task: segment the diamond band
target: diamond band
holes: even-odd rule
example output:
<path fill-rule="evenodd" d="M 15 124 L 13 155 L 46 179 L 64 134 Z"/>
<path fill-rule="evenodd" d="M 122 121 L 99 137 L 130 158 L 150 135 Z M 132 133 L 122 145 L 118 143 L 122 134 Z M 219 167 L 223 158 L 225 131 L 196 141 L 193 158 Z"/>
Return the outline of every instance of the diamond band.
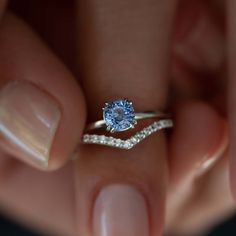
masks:
<path fill-rule="evenodd" d="M 165 119 L 157 121 L 156 121 L 152 124 L 146 127 L 128 139 L 124 140 L 112 137 L 108 137 L 104 135 L 88 134 L 84 134 L 83 139 L 83 143 L 90 144 L 96 144 L 108 146 L 127 150 L 130 149 L 136 145 L 144 139 L 159 130 L 173 127 L 173 121 L 170 119 Z"/>

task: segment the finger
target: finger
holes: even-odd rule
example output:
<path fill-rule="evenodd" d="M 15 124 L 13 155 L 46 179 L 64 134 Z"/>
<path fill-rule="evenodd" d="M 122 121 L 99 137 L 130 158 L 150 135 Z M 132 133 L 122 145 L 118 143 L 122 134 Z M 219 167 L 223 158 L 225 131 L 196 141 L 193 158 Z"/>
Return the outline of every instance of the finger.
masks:
<path fill-rule="evenodd" d="M 236 111 L 235 107 L 236 97 L 236 72 L 235 68 L 236 64 L 236 46 L 235 42 L 236 38 L 236 32 L 235 27 L 236 19 L 235 15 L 236 7 L 236 2 L 232 0 L 227 0 L 228 6 L 228 51 L 229 71 L 228 100 L 229 104 L 228 111 L 229 115 L 230 131 L 230 156 L 231 160 L 230 169 L 231 169 L 230 174 L 232 191 L 235 199 L 236 197 L 236 123 L 235 125 L 236 119 Z"/>
<path fill-rule="evenodd" d="M 34 30 L 38 32 L 43 39 L 50 47 L 70 69 L 74 72 L 77 67 L 75 57 L 76 59 L 76 41 L 75 32 L 76 34 L 75 26 L 74 1 L 62 1 L 54 0 L 46 1 L 36 0 L 32 1 L 24 0 L 19 1 L 10 1 L 9 8 L 18 16 L 26 21 Z M 43 11 L 43 17 L 41 16 Z"/>
<path fill-rule="evenodd" d="M 37 232 L 44 235 L 61 235 L 72 236 L 76 235 L 76 229 L 74 219 L 74 206 L 73 202 L 74 196 L 73 167 L 72 162 L 59 170 L 46 173 L 35 169 L 31 167 L 6 156 L 1 155 L 0 172 L 0 183 L 1 187 L 0 196 L 0 205 L 1 213 L 24 226 Z"/>
<path fill-rule="evenodd" d="M 170 182 L 172 186 L 176 186 L 192 172 L 196 173 L 197 169 L 200 173 L 202 168 L 206 168 L 222 156 L 228 146 L 228 131 L 224 119 L 208 104 L 201 102 L 186 102 L 177 106 L 175 115 L 176 125 L 170 140 Z"/>
<path fill-rule="evenodd" d="M 211 100 L 219 98 L 219 90 L 221 91 L 224 84 L 225 46 L 225 40 L 224 17 L 220 16 L 216 12 L 215 7 L 216 2 L 209 4 L 209 1 L 187 0 L 180 1 L 178 8 L 178 12 L 175 25 L 175 35 L 173 45 L 173 61 L 172 74 L 174 86 L 181 98 L 185 97 L 189 98 L 196 97 L 200 97 Z M 224 100 L 221 97 L 220 100 Z"/>
<path fill-rule="evenodd" d="M 221 222 L 235 213 L 234 203 L 230 189 L 229 178 L 228 179 L 229 172 L 229 168 L 228 153 L 225 153 L 222 157 L 211 170 L 206 172 L 204 175 L 200 176 L 191 182 L 191 184 L 189 192 L 188 197 L 182 206 L 178 210 L 175 215 L 175 219 L 167 230 L 169 232 L 174 235 L 205 235 L 206 232 L 220 222 Z M 182 197 L 184 194 L 182 192 Z"/>
<path fill-rule="evenodd" d="M 4 18 L 1 25 L 0 40 L 0 60 L 1 82 L 0 103 L 0 122 L 1 144 L 2 148 L 10 154 L 36 167 L 44 169 L 53 169 L 57 168 L 70 158 L 77 144 L 81 134 L 85 117 L 83 96 L 73 77 L 70 73 L 56 57 L 46 48 L 38 37 L 22 22 L 12 15 L 7 14 Z"/>
<path fill-rule="evenodd" d="M 192 0 L 183 0 L 179 6 L 179 10 L 177 18 L 176 26 L 175 39 L 174 50 L 177 55 L 191 67 L 196 70 L 200 70 L 200 72 L 212 71 L 216 70 L 221 66 L 224 59 L 224 40 L 222 22 L 218 19 L 219 22 L 216 21 L 213 7 L 208 2 Z M 185 20 L 188 18 L 192 19 L 188 21 Z M 191 18 L 189 17 L 191 14 Z"/>
<path fill-rule="evenodd" d="M 101 119 L 101 107 L 107 101 L 119 98 L 128 98 L 133 101 L 137 111 L 152 110 L 165 109 L 168 83 L 167 78 L 167 70 L 169 59 L 170 36 L 175 4 L 175 1 L 151 1 L 141 0 L 137 1 L 129 0 L 125 2 L 117 1 L 105 1 L 91 0 L 80 2 L 78 14 L 80 22 L 80 66 L 84 88 L 88 103 L 90 120 Z M 80 151 L 76 170 L 77 178 L 77 219 L 79 235 L 93 235 L 132 236 L 161 235 L 163 226 L 167 172 L 167 164 L 166 143 L 164 133 L 160 131 L 159 135 L 154 135 L 136 146 L 134 149 L 127 151 L 95 146 L 84 146 Z"/>
<path fill-rule="evenodd" d="M 195 190 L 195 182 L 207 172 L 209 172 L 222 158 L 228 146 L 228 131 L 224 119 L 209 105 L 203 102 L 188 101 L 177 106 L 175 114 L 175 128 L 170 139 L 170 155 L 169 162 L 170 176 L 168 192 L 168 199 L 166 219 L 166 229 L 173 229 L 179 219 L 179 215 L 188 203 Z"/>

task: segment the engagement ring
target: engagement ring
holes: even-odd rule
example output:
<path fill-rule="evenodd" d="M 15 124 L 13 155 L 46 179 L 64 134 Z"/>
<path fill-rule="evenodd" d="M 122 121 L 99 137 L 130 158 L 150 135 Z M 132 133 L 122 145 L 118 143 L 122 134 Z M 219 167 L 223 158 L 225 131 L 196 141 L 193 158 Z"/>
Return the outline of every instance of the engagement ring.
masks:
<path fill-rule="evenodd" d="M 126 131 L 133 128 L 138 124 L 138 120 L 148 119 L 152 119 L 156 120 L 146 127 L 139 131 L 131 137 L 125 140 L 108 136 L 95 134 L 91 134 L 87 133 L 83 135 L 83 143 L 92 144 L 97 144 L 125 149 L 130 149 L 142 140 L 153 133 L 157 131 L 165 128 L 169 128 L 173 127 L 173 121 L 169 117 L 169 115 L 163 112 L 155 112 L 151 111 L 143 112 L 139 112 L 135 113 L 134 108 L 132 102 L 126 99 L 118 99 L 105 104 L 103 111 L 103 119 L 89 124 L 86 131 L 90 131 L 102 128 L 106 128 L 106 130 L 112 133 Z"/>

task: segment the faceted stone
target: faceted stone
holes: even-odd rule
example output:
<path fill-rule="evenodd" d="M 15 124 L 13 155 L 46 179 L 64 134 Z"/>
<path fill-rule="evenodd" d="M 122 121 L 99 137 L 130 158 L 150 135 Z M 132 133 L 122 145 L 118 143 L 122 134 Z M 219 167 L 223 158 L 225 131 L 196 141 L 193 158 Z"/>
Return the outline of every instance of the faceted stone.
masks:
<path fill-rule="evenodd" d="M 134 125 L 135 121 L 135 114 L 133 106 L 131 102 L 125 99 L 121 99 L 119 100 L 115 100 L 109 103 L 107 103 L 103 110 L 103 117 L 106 123 L 107 127 L 116 132 L 120 132 L 126 130 L 130 128 Z"/>
<path fill-rule="evenodd" d="M 83 138 L 84 143 L 85 142 L 88 142 L 89 140 L 89 135 L 87 134 L 85 134 Z"/>
<path fill-rule="evenodd" d="M 100 142 L 101 144 L 105 144 L 106 137 L 103 135 L 101 136 L 100 137 Z"/>

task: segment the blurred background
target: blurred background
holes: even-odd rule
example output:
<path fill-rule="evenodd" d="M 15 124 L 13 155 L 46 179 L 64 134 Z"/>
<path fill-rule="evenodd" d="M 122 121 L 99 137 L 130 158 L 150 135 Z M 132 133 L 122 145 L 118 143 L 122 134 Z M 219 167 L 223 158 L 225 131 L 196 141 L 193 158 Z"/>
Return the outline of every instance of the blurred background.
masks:
<path fill-rule="evenodd" d="M 0 216 L 0 235 L 3 236 L 58 236 L 56 235 L 47 235 L 33 232 L 10 220 L 3 216 Z M 236 215 L 233 217 L 211 229 L 207 234 L 203 235 L 193 235 L 196 236 L 235 236 L 236 234 Z"/>

